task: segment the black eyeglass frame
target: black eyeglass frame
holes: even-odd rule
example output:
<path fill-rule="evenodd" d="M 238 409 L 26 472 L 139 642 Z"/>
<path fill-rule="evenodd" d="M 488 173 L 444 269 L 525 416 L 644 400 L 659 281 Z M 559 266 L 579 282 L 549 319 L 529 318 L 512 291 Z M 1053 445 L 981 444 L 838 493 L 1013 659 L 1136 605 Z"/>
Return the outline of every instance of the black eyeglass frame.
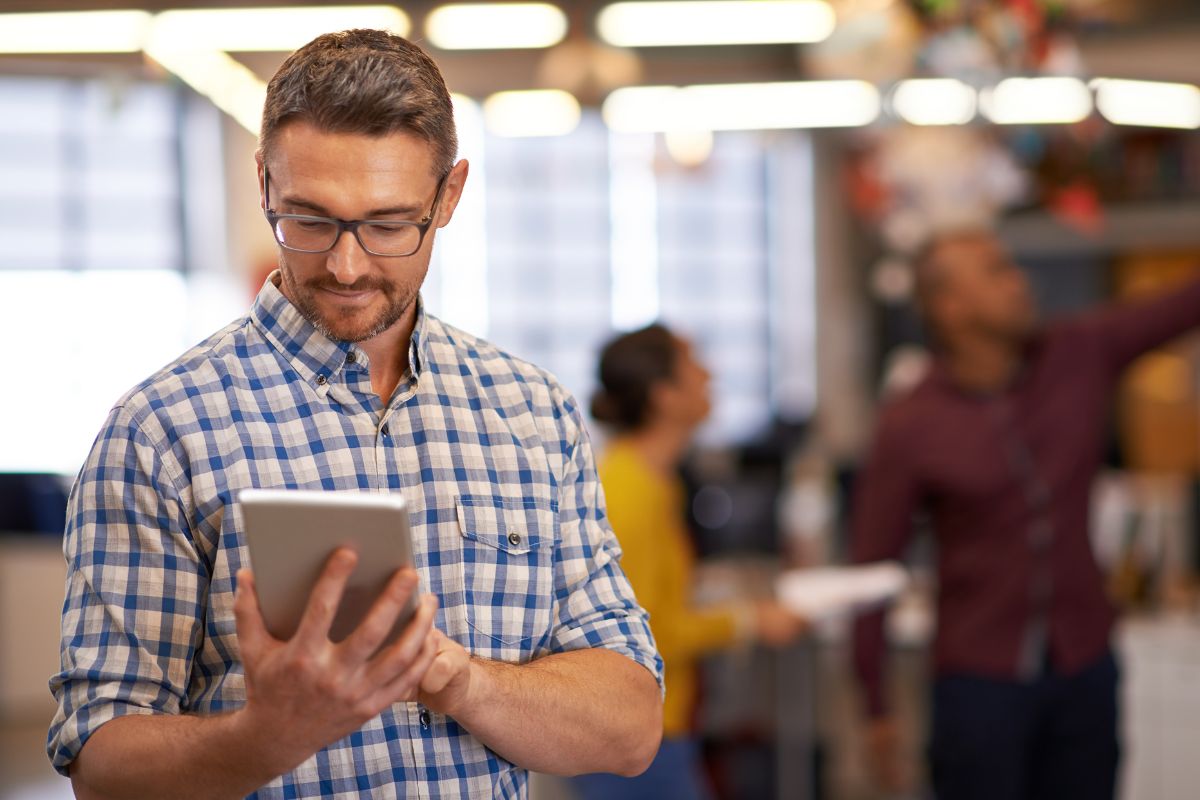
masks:
<path fill-rule="evenodd" d="M 439 181 L 429 214 L 419 221 L 401 220 L 373 220 L 369 219 L 351 220 L 313 215 L 291 214 L 279 214 L 271 208 L 269 193 L 269 171 L 265 163 L 263 167 L 264 214 L 271 227 L 274 238 L 281 247 L 294 252 L 309 254 L 318 254 L 327 252 L 334 249 L 345 231 L 351 232 L 362 249 L 369 254 L 379 257 L 408 257 L 419 251 L 426 235 L 434 220 L 449 173 L 445 173 Z M 329 246 L 318 250 L 310 250 L 293 247 L 282 241 L 278 226 L 279 221 L 288 219 L 301 221 L 330 223 L 336 225 L 338 229 Z M 411 251 L 404 253 L 380 253 L 367 246 L 359 232 L 359 227 L 375 225 L 392 227 L 401 226 L 417 228 L 419 234 L 417 243 Z"/>

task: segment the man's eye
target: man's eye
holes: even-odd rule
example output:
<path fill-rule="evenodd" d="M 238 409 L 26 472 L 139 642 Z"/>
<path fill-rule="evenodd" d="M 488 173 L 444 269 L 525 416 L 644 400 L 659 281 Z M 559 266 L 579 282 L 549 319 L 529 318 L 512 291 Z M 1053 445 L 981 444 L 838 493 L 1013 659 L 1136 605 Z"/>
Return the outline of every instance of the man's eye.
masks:
<path fill-rule="evenodd" d="M 411 226 L 404 224 L 397 224 L 389 225 L 375 223 L 371 227 L 377 234 L 386 236 L 391 235 L 399 235 L 403 234 L 409 230 Z"/>

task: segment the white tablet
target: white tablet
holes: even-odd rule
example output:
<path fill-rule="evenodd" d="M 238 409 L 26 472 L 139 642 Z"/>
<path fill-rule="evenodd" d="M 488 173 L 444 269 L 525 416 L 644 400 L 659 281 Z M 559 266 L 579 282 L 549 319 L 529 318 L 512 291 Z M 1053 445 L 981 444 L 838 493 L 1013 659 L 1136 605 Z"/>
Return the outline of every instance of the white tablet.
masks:
<path fill-rule="evenodd" d="M 239 494 L 247 546 L 260 606 L 268 631 L 277 639 L 288 640 L 295 634 L 308 602 L 312 588 L 333 551 L 343 545 L 358 553 L 358 563 L 348 582 L 328 637 L 337 643 L 354 631 L 398 568 L 413 565 L 408 511 L 401 495 L 349 491 L 325 491 L 245 489 Z M 415 611 L 418 592 L 414 592 L 384 644 L 398 637 Z"/>

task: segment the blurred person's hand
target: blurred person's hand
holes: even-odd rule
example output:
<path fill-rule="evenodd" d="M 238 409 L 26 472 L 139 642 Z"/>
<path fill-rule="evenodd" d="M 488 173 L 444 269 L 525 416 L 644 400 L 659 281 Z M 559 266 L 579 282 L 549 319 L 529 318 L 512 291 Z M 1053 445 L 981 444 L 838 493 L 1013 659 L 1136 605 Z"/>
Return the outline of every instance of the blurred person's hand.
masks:
<path fill-rule="evenodd" d="M 756 638 L 764 644 L 775 647 L 782 646 L 791 643 L 808 630 L 808 621 L 774 600 L 762 600 L 755 605 L 755 624 Z"/>
<path fill-rule="evenodd" d="M 900 727 L 897 720 L 891 716 L 885 716 L 868 720 L 866 726 L 866 742 L 868 767 L 872 777 L 880 788 L 890 793 L 899 793 L 909 789 L 912 782 L 904 756 Z"/>

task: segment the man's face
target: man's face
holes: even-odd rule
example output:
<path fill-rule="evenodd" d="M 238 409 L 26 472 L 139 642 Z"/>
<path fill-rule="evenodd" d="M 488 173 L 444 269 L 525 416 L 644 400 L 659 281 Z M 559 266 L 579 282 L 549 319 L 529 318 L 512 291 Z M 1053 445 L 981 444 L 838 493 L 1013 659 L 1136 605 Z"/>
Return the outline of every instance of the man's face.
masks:
<path fill-rule="evenodd" d="M 272 211 L 284 213 L 351 219 L 419 221 L 432 214 L 433 222 L 418 250 L 410 256 L 390 257 L 367 254 L 352 233 L 344 232 L 330 251 L 311 254 L 280 249 L 281 291 L 323 334 L 337 341 L 358 342 L 372 339 L 415 314 L 415 300 L 428 270 L 435 230 L 450 221 L 466 176 L 467 162 L 460 162 L 450 173 L 437 208 L 432 208 L 440 176 L 435 173 L 432 146 L 405 132 L 378 136 L 322 132 L 306 122 L 294 122 L 281 129 L 267 158 Z M 259 182 L 262 186 L 263 166 L 259 164 Z"/>
<path fill-rule="evenodd" d="M 1036 308 L 1026 275 L 1013 261 L 998 241 L 991 237 L 981 236 L 948 241 L 939 248 L 936 268 L 941 271 L 936 310 L 944 333 L 952 337 L 957 331 L 979 333 L 1015 342 L 1023 341 L 1034 331 L 1037 318 Z"/>

